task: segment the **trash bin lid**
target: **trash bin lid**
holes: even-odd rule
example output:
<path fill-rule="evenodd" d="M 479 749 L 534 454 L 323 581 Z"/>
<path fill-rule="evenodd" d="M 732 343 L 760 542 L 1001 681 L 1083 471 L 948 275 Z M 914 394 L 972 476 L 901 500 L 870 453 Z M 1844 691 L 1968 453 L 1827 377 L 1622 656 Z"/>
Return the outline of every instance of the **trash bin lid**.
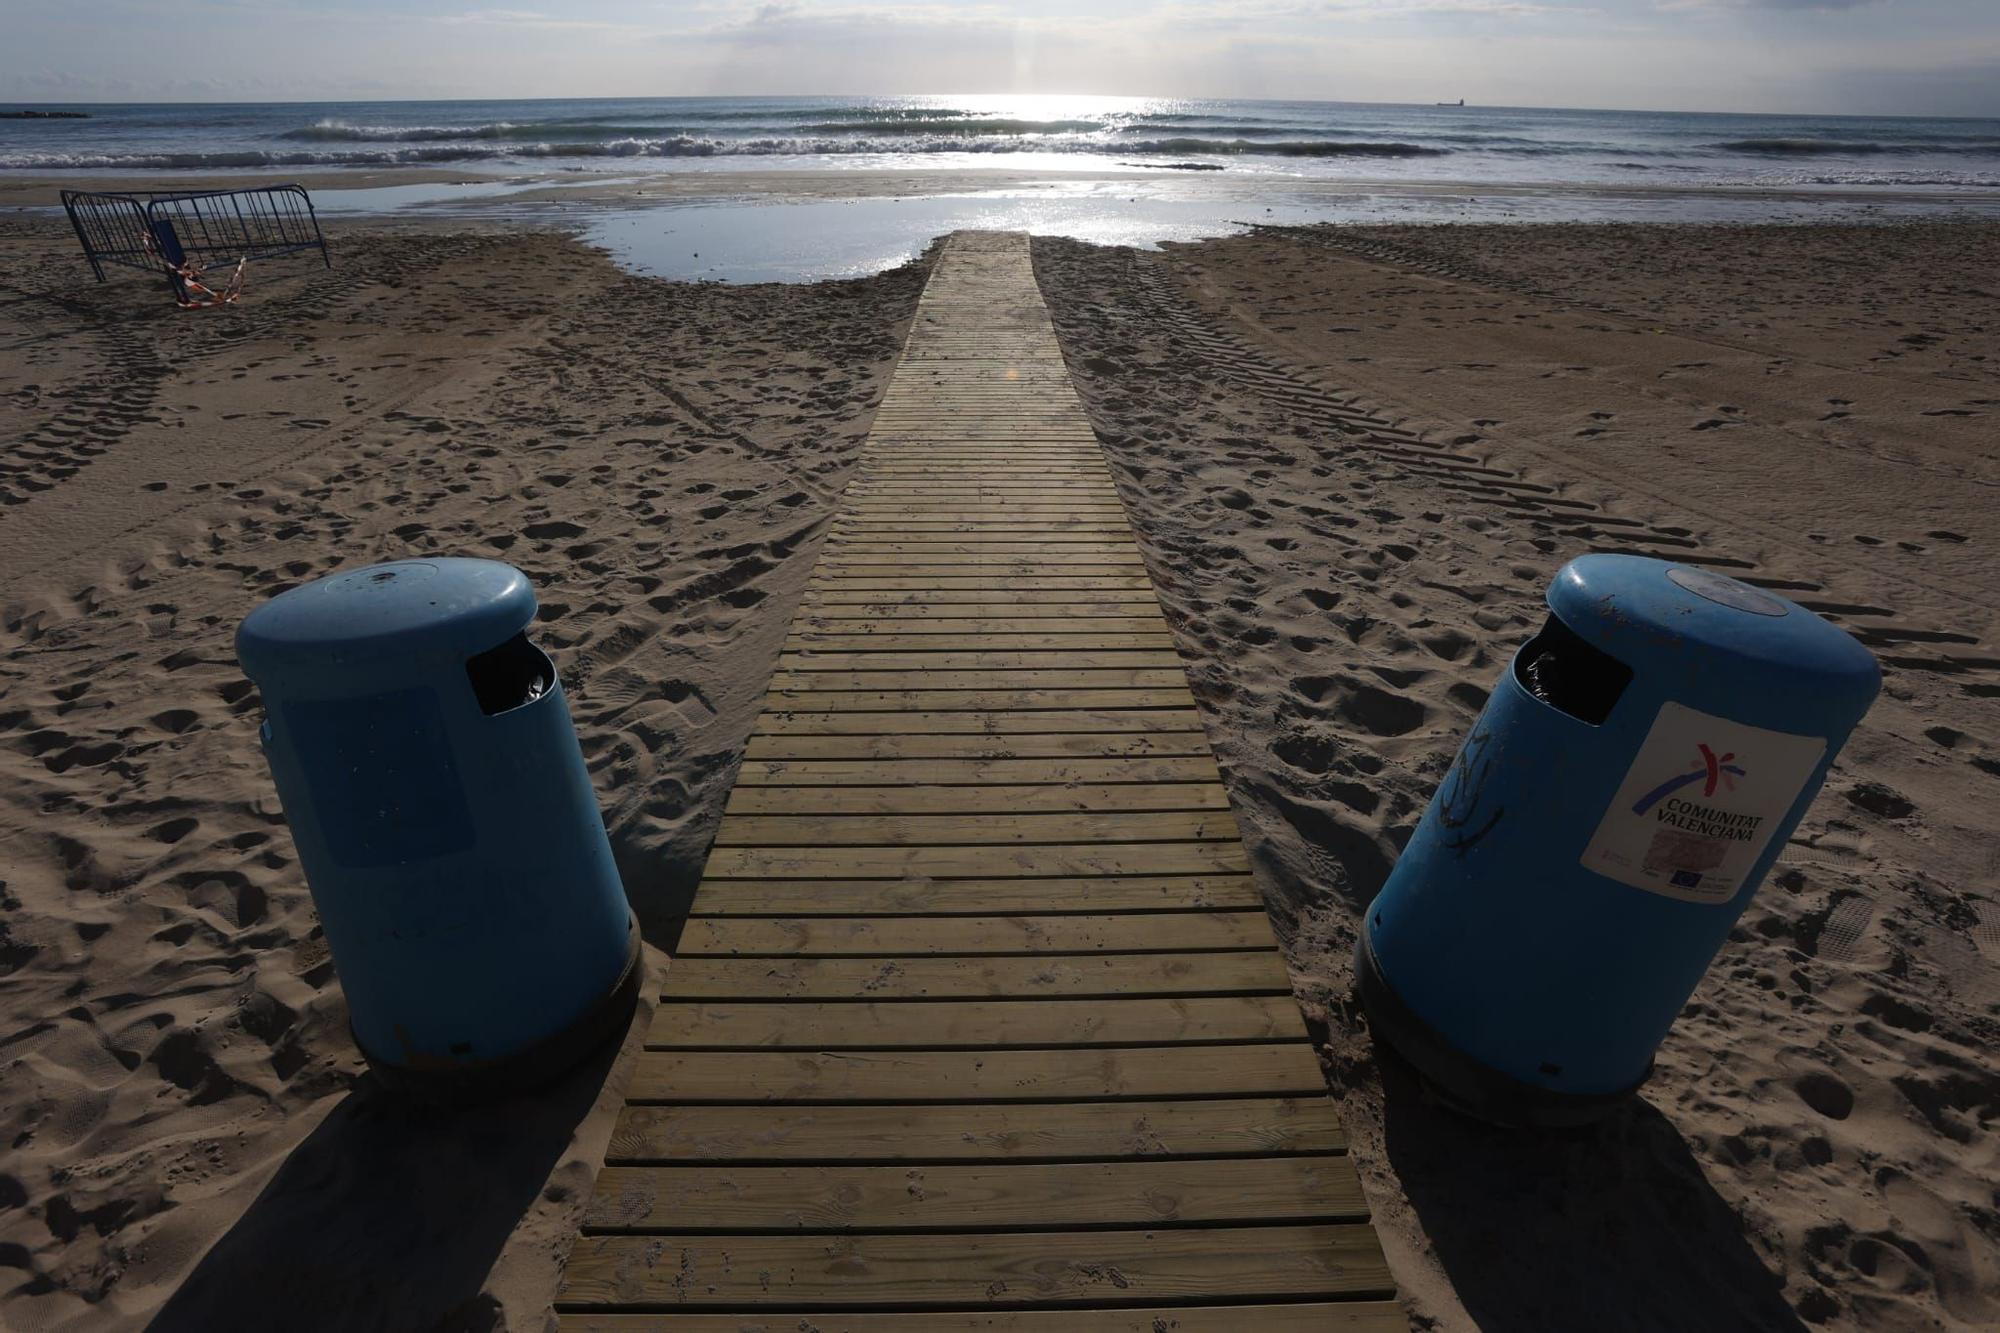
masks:
<path fill-rule="evenodd" d="M 1576 558 L 1559 571 L 1546 596 L 1551 611 L 1576 633 L 1638 673 L 1668 668 L 1690 671 L 1730 671 L 1763 686 L 1791 681 L 1837 698 L 1853 697 L 1863 708 L 1879 688 L 1879 667 L 1872 655 L 1851 635 L 1812 612 L 1776 594 L 1701 567 L 1630 555 L 1591 554 Z"/>
<path fill-rule="evenodd" d="M 440 663 L 456 664 L 507 641 L 533 619 L 538 604 L 526 575 L 506 563 L 478 559 L 442 558 L 386 563 L 341 572 L 284 592 L 252 611 L 235 636 L 238 655 L 247 674 L 266 689 L 333 689 L 343 693 L 381 687 L 386 676 L 402 676 L 417 684 Z"/>

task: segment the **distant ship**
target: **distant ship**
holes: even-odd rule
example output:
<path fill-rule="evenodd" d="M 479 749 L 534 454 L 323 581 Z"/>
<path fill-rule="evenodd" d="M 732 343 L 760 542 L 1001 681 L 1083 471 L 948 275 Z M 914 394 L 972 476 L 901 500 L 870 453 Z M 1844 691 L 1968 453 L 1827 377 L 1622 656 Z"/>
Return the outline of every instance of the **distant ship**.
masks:
<path fill-rule="evenodd" d="M 1441 107 L 1461 107 L 1465 106 L 1465 102 L 1462 97 L 1455 102 L 1439 102 L 1434 105 Z"/>

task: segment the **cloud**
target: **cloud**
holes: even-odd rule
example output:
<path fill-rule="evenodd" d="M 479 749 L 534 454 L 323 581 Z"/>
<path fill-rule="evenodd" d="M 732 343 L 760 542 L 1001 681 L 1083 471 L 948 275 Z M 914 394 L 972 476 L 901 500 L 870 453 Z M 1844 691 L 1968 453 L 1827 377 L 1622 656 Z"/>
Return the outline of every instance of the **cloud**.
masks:
<path fill-rule="evenodd" d="M 508 9 L 487 9 L 433 17 L 433 21 L 447 25 L 592 31 L 627 30 L 629 25 L 600 20 L 572 19 L 540 12 Z"/>
<path fill-rule="evenodd" d="M 1895 0 L 1667 0 L 1659 7 L 1672 10 L 1701 9 L 1729 9 L 1786 12 L 1851 10 L 1879 4 L 1892 4 Z"/>

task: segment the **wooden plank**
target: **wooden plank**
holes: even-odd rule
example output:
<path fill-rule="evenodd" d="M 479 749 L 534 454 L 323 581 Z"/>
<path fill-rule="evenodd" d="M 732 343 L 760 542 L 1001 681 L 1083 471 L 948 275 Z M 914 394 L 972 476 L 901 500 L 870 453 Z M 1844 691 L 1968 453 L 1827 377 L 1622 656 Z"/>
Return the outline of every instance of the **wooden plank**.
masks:
<path fill-rule="evenodd" d="M 980 643 L 998 643 L 997 651 L 1086 648 L 1094 642 L 1108 649 L 1173 650 L 1178 646 L 1164 614 L 1137 601 L 1115 603 L 1086 600 L 1052 605 L 921 606 L 896 604 L 879 611 L 843 604 L 803 608 L 794 621 L 784 647 L 787 651 L 826 646 L 836 637 L 848 638 L 847 650 L 927 651 L 955 649 L 946 639 L 958 640 L 956 649 L 977 648 Z"/>
<path fill-rule="evenodd" d="M 1038 491 L 1063 499 L 1069 491 L 1112 487 L 1115 474 L 1099 460 L 1093 464 L 1084 455 L 1090 446 L 1071 446 L 1074 452 L 1030 451 L 1017 439 L 985 442 L 974 445 L 931 442 L 920 455 L 889 458 L 865 451 L 860 462 L 862 470 L 849 485 L 875 487 L 908 485 L 958 487 L 999 486 Z"/>
<path fill-rule="evenodd" d="M 1054 526 L 1080 527 L 1133 539 L 1130 523 L 1123 511 L 1113 514 L 1101 503 L 1095 507 L 1106 512 L 1081 515 L 1072 514 L 1034 515 L 1020 513 L 1017 509 L 997 510 L 987 506 L 962 507 L 960 512 L 915 516 L 898 507 L 878 503 L 863 510 L 843 509 L 833 521 L 835 531 L 861 531 L 893 528 L 900 522 L 941 526 L 960 525 L 1029 531 Z"/>
<path fill-rule="evenodd" d="M 1141 566 L 1130 574 L 1074 572 L 1055 567 L 1019 567 L 972 572 L 911 566 L 898 573 L 832 569 L 814 574 L 807 587 L 815 591 L 851 591 L 874 589 L 889 591 L 942 591 L 975 588 L 1003 591 L 1105 591 L 1112 592 L 1151 591 L 1151 585 Z"/>
<path fill-rule="evenodd" d="M 1121 503 L 1113 497 L 1099 498 L 1017 500 L 989 497 L 972 504 L 962 497 L 898 497 L 859 500 L 848 507 L 855 520 L 912 521 L 958 520 L 968 509 L 976 509 L 993 521 L 1033 522 L 1064 519 L 1109 521 L 1125 517 Z"/>
<path fill-rule="evenodd" d="M 967 877 L 1186 874 L 1217 872 L 1248 873 L 1248 858 L 1239 842 L 1181 842 L 1114 844 L 1089 844 L 956 847 L 727 847 L 714 850 L 708 861 L 705 874 L 719 878 L 904 878 L 916 876 Z"/>
<path fill-rule="evenodd" d="M 1067 759 L 1130 757 L 1208 757 L 1207 737 L 1200 730 L 1175 730 L 1079 733 L 1009 732 L 1002 734 L 980 729 L 957 734 L 895 734 L 874 730 L 853 734 L 835 734 L 814 730 L 753 735 L 746 746 L 745 762 L 841 760 L 853 761 L 940 758 L 1000 760 L 1044 758 Z M 759 725 L 775 725 L 775 717 Z M 1038 714 L 1019 714 L 1029 720 Z"/>
<path fill-rule="evenodd" d="M 964 494 L 857 494 L 841 498 L 850 513 L 863 518 L 893 518 L 899 514 L 961 514 L 972 507 L 996 518 L 1081 518 L 1085 516 L 1124 516 L 1124 507 L 1113 485 L 1074 494 L 1065 490 L 1024 490 L 1007 494 L 984 494 L 975 497 Z"/>
<path fill-rule="evenodd" d="M 828 917 L 785 919 L 694 916 L 685 923 L 678 952 L 682 956 L 716 955 L 821 956 L 899 956 L 913 954 L 1060 954 L 1254 950 L 1272 944 L 1268 923 L 1262 910 L 963 917 Z"/>
<path fill-rule="evenodd" d="M 916 607 L 973 604 L 1010 607 L 1046 605 L 1137 606 L 1156 606 L 1149 581 L 1143 589 L 1082 590 L 1039 586 L 1001 589 L 967 590 L 928 588 L 897 590 L 873 590 L 833 585 L 808 589 L 801 610 L 810 614 L 822 613 L 822 608 L 857 604 L 882 610 Z"/>
<path fill-rule="evenodd" d="M 895 443 L 884 441 L 870 446 L 856 462 L 861 476 L 887 476 L 909 471 L 948 476 L 961 475 L 978 476 L 988 472 L 1016 476 L 1077 476 L 1091 480 L 1112 475 L 1095 444 L 964 441 L 955 442 Z M 951 471 L 952 465 L 963 465 L 970 470 L 962 475 Z M 1037 474 L 1037 465 L 1048 469 Z"/>
<path fill-rule="evenodd" d="M 1224 1043 L 1306 1039 L 1296 1002 L 1289 993 L 1281 996 L 1180 996 L 1169 998 L 750 1001 L 739 999 L 660 1002 L 647 1034 L 648 1049 L 751 1049 L 848 1050 L 1115 1046 Z"/>
<path fill-rule="evenodd" d="M 931 563 L 969 557 L 1005 560 L 1034 560 L 1041 557 L 1072 559 L 1072 564 L 1086 557 L 1129 563 L 1142 552 L 1128 533 L 1098 528 L 1072 531 L 1002 526 L 966 531 L 934 531 L 916 525 L 937 522 L 933 519 L 910 518 L 899 524 L 883 521 L 831 529 L 824 554 L 842 558 L 865 558 L 879 563 L 891 554 L 906 561 Z"/>
<path fill-rule="evenodd" d="M 978 502 L 966 504 L 968 511 L 983 508 L 983 497 L 999 492 L 1015 498 L 1040 495 L 1053 502 L 1070 503 L 1083 498 L 1100 502 L 1118 498 L 1117 481 L 1105 470 L 1085 471 L 1043 461 L 1019 460 L 1006 464 L 965 459 L 945 460 L 922 466 L 913 464 L 868 471 L 851 481 L 847 498 L 883 501 L 910 494 L 949 495 L 972 498 Z"/>
<path fill-rule="evenodd" d="M 1184 682 L 1176 686 L 1041 687 L 966 689 L 941 688 L 881 689 L 874 690 L 794 687 L 789 681 L 782 687 L 773 685 L 766 707 L 785 712 L 842 712 L 910 713 L 927 711 L 1014 712 L 1051 712 L 1145 710 L 1184 710 L 1194 702 Z"/>
<path fill-rule="evenodd" d="M 1151 632 L 1167 623 L 1156 605 L 1149 601 L 1093 602 L 1028 605 L 1010 602 L 988 605 L 891 603 L 879 611 L 866 606 L 834 604 L 802 609 L 794 621 L 793 634 L 851 634 L 878 631 L 898 634 L 967 633 L 988 627 L 1011 632 L 1088 633 L 1098 629 L 1112 633 Z"/>
<path fill-rule="evenodd" d="M 1352 1222 L 1369 1216 L 1352 1160 L 1343 1154 L 1322 1157 L 1038 1164 L 948 1164 L 913 1166 L 787 1165 L 612 1166 L 601 1172 L 584 1214 L 584 1227 L 602 1231 L 682 1231 L 697 1217 L 705 1231 L 937 1230 L 1127 1226 L 1167 1228 L 1191 1223 Z"/>
<path fill-rule="evenodd" d="M 844 556 L 855 555 L 894 555 L 935 559 L 946 556 L 993 556 L 1019 558 L 1040 555 L 1082 556 L 1099 555 L 1124 559 L 1137 553 L 1139 548 L 1130 536 L 1122 533 L 1088 532 L 1074 534 L 1012 533 L 965 534 L 913 532 L 907 533 L 871 528 L 851 531 L 842 529 L 831 532 L 824 553 Z"/>
<path fill-rule="evenodd" d="M 1004 787 L 1022 793 L 1025 800 L 1045 799 L 1027 794 L 1039 787 L 1087 787 L 1109 793 L 1118 786 L 1153 786 L 1216 783 L 1218 774 L 1213 761 L 1203 755 L 1168 758 L 1054 759 L 988 760 L 984 759 L 787 761 L 783 760 L 747 761 L 740 767 L 736 783 L 737 794 L 746 796 L 757 788 L 878 787 L 889 783 L 921 787 Z"/>
<path fill-rule="evenodd" d="M 802 880 L 712 879 L 703 885 L 696 903 L 697 915 L 789 917 L 891 915 L 958 916 L 1092 914 L 1144 911 L 1219 910 L 1262 907 L 1262 900 L 1247 875 L 1211 875 L 1054 877 L 1026 879 L 940 879 Z"/>
<path fill-rule="evenodd" d="M 674 1308 L 735 1307 L 767 1299 L 779 1274 L 786 1303 L 822 1302 L 834 1306 L 972 1306 L 976 1308 L 1083 1303 L 1150 1304 L 1188 1298 L 1386 1296 L 1394 1289 L 1373 1232 L 1363 1224 L 981 1234 L 850 1234 L 835 1236 L 586 1235 L 579 1240 L 569 1262 L 561 1301 L 565 1306 L 633 1303 Z"/>
<path fill-rule="evenodd" d="M 1079 646 L 1074 648 L 1018 650 L 857 651 L 813 648 L 781 652 L 775 674 L 827 672 L 946 672 L 959 673 L 1122 670 L 1135 672 L 1149 669 L 1182 672 L 1180 657 L 1170 649 Z"/>
<path fill-rule="evenodd" d="M 974 441 L 1033 441 L 1080 444 L 1094 442 L 1096 436 L 1080 413 L 1040 412 L 1019 403 L 1000 420 L 990 406 L 971 403 L 955 411 L 947 407 L 933 407 L 926 410 L 891 410 L 886 416 L 879 414 L 871 426 L 871 435 L 879 434 L 883 439 L 916 438 L 929 442 Z"/>
<path fill-rule="evenodd" d="M 784 698 L 816 691 L 878 695 L 902 693 L 1007 693 L 1067 691 L 1171 691 L 1183 699 L 1192 699 L 1178 657 L 1167 667 L 995 667 L 982 672 L 964 667 L 906 667 L 898 670 L 887 656 L 876 656 L 877 665 L 863 658 L 858 666 L 843 672 L 827 663 L 835 654 L 786 659 L 770 679 L 771 694 Z"/>
<path fill-rule="evenodd" d="M 1151 1158 L 1169 1156 L 1240 1157 L 1343 1152 L 1348 1143 L 1330 1099 L 1317 1095 L 1305 1097 L 939 1106 L 935 1105 L 797 1106 L 627 1106 L 618 1118 L 607 1159 L 620 1162 L 941 1161 L 1041 1161 Z"/>
<path fill-rule="evenodd" d="M 1013 999 L 1120 997 L 1184 997 L 1215 993 L 1290 996 L 1289 977 L 1275 949 L 1224 953 L 953 957 L 932 955 L 897 958 L 723 958 L 690 956 L 674 960 L 659 988 L 662 999 L 766 1000 L 779 999 L 902 1000 L 985 997 Z"/>
<path fill-rule="evenodd" d="M 977 471 L 928 462 L 928 473 L 915 476 L 863 472 L 847 484 L 873 490 L 906 486 L 941 486 L 963 490 L 993 486 L 1051 494 L 1067 494 L 1076 490 L 1111 490 L 1112 470 L 1103 464 L 1070 464 L 1070 474 L 1052 474 L 1024 470 L 1021 455 L 1008 460 L 984 465 L 999 473 L 994 481 Z M 902 467 L 924 473 L 927 463 L 909 459 Z M 861 457 L 875 463 L 877 458 L 864 452 Z"/>
<path fill-rule="evenodd" d="M 1116 488 L 1115 476 L 1100 462 L 1085 462 L 1082 457 L 1011 450 L 1006 457 L 931 447 L 920 456 L 889 460 L 877 455 L 864 455 L 851 485 L 941 484 L 983 486 L 1037 484 L 1052 491 L 1077 487 Z"/>
<path fill-rule="evenodd" d="M 961 538 L 989 541 L 1021 540 L 1040 535 L 1108 541 L 1137 541 L 1123 515 L 1103 512 L 1031 516 L 983 510 L 915 513 L 884 508 L 872 512 L 843 514 L 829 525 L 829 536 L 854 540 Z"/>
<path fill-rule="evenodd" d="M 874 536 L 836 536 L 830 539 L 825 553 L 846 565 L 907 565 L 918 562 L 933 564 L 945 562 L 1060 562 L 1069 564 L 1113 562 L 1125 566 L 1142 563 L 1135 548 L 1105 549 L 1106 542 L 1033 534 L 965 542 L 959 534 L 945 534 L 937 541 L 924 541 L 925 534 L 900 534 L 901 539 L 892 541 Z"/>
<path fill-rule="evenodd" d="M 982 508 L 990 504 L 1090 503 L 1111 504 L 1118 502 L 1117 490 L 1108 478 L 1085 481 L 982 481 L 970 479 L 953 482 L 916 479 L 851 482 L 845 501 L 858 509 L 873 504 L 901 506 L 912 500 L 949 500 L 964 508 Z"/>
<path fill-rule="evenodd" d="M 1072 624 L 1057 632 L 1012 632 L 999 628 L 957 634 L 934 629 L 921 633 L 886 632 L 847 634 L 797 627 L 784 646 L 784 652 L 854 652 L 883 653 L 987 651 L 1061 651 L 1073 644 L 1080 650 L 1174 650 L 1174 639 L 1157 620 L 1157 632 L 1094 631 Z"/>
<path fill-rule="evenodd" d="M 877 815 L 944 814 L 981 815 L 1116 812 L 1228 811 L 1226 790 L 1212 776 L 1206 781 L 1162 783 L 1001 785 L 920 785 L 738 786 L 724 807 L 727 816 L 770 815 Z"/>
<path fill-rule="evenodd" d="M 840 734 L 906 735 L 937 738 L 950 734 L 973 733 L 991 736 L 1027 732 L 1076 735 L 1117 732 L 1199 732 L 1200 717 L 1191 707 L 1130 709 L 1048 709 L 1025 712 L 989 712 L 978 710 L 928 711 L 826 712 L 803 708 L 768 712 L 758 718 L 755 735 Z"/>
<path fill-rule="evenodd" d="M 1108 480 L 1113 476 L 1100 460 L 1089 459 L 1086 449 L 1067 453 L 1028 453 L 1017 451 L 972 452 L 935 447 L 897 457 L 871 451 L 856 465 L 856 481 L 940 480 L 979 483 L 1027 480 L 1063 484 L 1072 482 L 1094 484 Z"/>
<path fill-rule="evenodd" d="M 1136 549 L 1120 554 L 1089 554 L 1087 559 L 1072 559 L 1058 552 L 1047 555 L 988 555 L 924 557 L 918 554 L 899 558 L 861 556 L 848 559 L 841 551 L 828 552 L 815 569 L 813 579 L 826 582 L 882 577 L 885 572 L 897 571 L 909 578 L 976 578 L 989 579 L 1034 577 L 1070 581 L 1095 578 L 1130 579 L 1146 567 Z"/>
<path fill-rule="evenodd" d="M 822 1052 L 758 1051 L 644 1051 L 639 1056 L 628 1096 L 633 1102 L 716 1103 L 986 1102 L 1107 1099 L 1325 1095 L 1324 1080 L 1309 1043 L 1295 1042 L 1230 1047 L 1224 1057 L 1214 1048 L 1199 1046 L 1017 1050 Z"/>
<path fill-rule="evenodd" d="M 841 546 L 820 552 L 820 564 L 813 569 L 815 578 L 871 578 L 886 571 L 916 579 L 927 574 L 942 574 L 950 579 L 995 574 L 1009 578 L 1037 574 L 1067 578 L 1126 578 L 1133 570 L 1147 568 L 1136 547 L 1117 550 L 987 550 L 983 552 L 949 552 L 945 550 L 902 552 L 870 552 Z"/>
<path fill-rule="evenodd" d="M 1020 814 L 776 815 L 752 814 L 724 817 L 713 845 L 717 848 L 754 848 L 863 846 L 872 847 L 963 847 L 990 844 L 1062 844 L 1097 840 L 1126 843 L 1236 840 L 1239 836 L 1234 818 L 1226 809 L 1158 812 L 1044 812 Z"/>
<path fill-rule="evenodd" d="M 1410 1318 L 1395 1301 L 1354 1300 L 1304 1303 L 1002 1311 L 846 1312 L 819 1310 L 781 1315 L 672 1313 L 635 1315 L 604 1312 L 566 1312 L 559 1315 L 559 1333 L 798 1333 L 803 1329 L 816 1333 L 1409 1333 Z"/>

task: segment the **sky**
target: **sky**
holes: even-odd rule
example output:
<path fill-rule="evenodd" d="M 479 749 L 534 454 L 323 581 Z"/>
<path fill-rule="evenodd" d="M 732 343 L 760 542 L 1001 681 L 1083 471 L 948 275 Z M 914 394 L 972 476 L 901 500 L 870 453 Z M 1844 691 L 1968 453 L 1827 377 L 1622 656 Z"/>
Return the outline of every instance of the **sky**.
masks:
<path fill-rule="evenodd" d="M 913 0 L 503 0 L 491 7 L 474 0 L 7 0 L 7 40 L 0 47 L 0 104 L 72 101 L 270 101 L 744 94 L 1073 93 L 1425 102 L 1463 97 L 1473 104 L 1721 111 L 2000 116 L 2000 0 L 1183 0 L 1026 0 L 1015 4 Z"/>

